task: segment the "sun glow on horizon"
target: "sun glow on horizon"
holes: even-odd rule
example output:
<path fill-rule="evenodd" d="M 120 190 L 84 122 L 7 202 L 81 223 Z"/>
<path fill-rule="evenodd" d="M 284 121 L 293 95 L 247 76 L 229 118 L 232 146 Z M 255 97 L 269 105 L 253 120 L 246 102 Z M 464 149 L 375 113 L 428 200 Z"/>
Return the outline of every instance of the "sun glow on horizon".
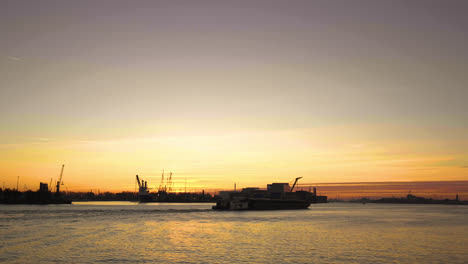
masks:
<path fill-rule="evenodd" d="M 384 134 L 387 127 L 349 126 L 345 128 L 332 126 L 327 128 L 299 129 L 284 129 L 223 131 L 195 129 L 192 134 L 188 127 L 184 132 L 173 135 L 147 136 L 143 137 L 87 140 L 42 140 L 13 144 L 2 144 L 0 170 L 9 186 L 16 184 L 17 176 L 21 175 L 21 182 L 34 189 L 39 181 L 49 182 L 50 178 L 56 179 L 59 173 L 57 164 L 66 163 L 64 180 L 70 190 L 91 189 L 132 191 L 134 187 L 134 175 L 138 174 L 147 181 L 152 188 L 157 187 L 160 181 L 160 174 L 164 168 L 169 169 L 174 173 L 175 189 L 184 189 L 186 177 L 188 190 L 231 188 L 235 182 L 242 186 L 262 186 L 270 182 L 285 182 L 299 175 L 305 177 L 307 182 L 348 182 L 444 180 L 467 180 L 467 170 L 464 166 L 467 162 L 467 155 L 463 153 L 462 147 L 453 145 L 451 154 L 438 153 L 438 149 L 446 147 L 451 142 L 409 138 L 405 139 L 393 139 L 390 133 Z M 382 133 L 380 139 L 365 139 L 371 130 Z"/>

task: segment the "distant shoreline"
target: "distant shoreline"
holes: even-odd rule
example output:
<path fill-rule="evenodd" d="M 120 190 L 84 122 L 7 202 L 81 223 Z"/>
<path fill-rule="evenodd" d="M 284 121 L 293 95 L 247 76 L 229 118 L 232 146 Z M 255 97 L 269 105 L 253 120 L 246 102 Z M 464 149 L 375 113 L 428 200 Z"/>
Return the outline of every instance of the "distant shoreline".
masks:
<path fill-rule="evenodd" d="M 405 197 L 395 198 L 396 197 L 386 198 L 374 199 L 364 198 L 352 200 L 348 202 L 355 203 L 379 203 L 400 204 L 435 204 L 458 205 L 468 205 L 468 201 L 461 201 L 457 195 L 455 199 L 435 199 L 429 198 L 419 197 L 409 194 Z"/>

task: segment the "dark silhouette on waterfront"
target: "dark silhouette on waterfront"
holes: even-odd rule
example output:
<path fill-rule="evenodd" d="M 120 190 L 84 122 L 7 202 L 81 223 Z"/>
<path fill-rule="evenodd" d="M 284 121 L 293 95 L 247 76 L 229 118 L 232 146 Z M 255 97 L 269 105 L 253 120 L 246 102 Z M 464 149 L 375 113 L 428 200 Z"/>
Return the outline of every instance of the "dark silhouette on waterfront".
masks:
<path fill-rule="evenodd" d="M 13 204 L 71 204 L 71 199 L 65 198 L 62 192 L 60 192 L 60 187 L 63 183 L 62 179 L 65 165 L 62 165 L 60 174 L 59 178 L 56 183 L 55 193 L 52 193 L 52 178 L 50 185 L 46 183 L 40 182 L 38 191 L 29 190 L 24 192 L 20 192 L 18 188 L 19 175 L 17 181 L 17 186 L 15 190 L 5 189 L 6 190 L 0 189 L 0 203 Z"/>
<path fill-rule="evenodd" d="M 62 193 L 58 192 L 53 193 L 48 190 L 48 185 L 45 183 L 40 183 L 40 187 L 39 190 L 35 191 L 30 190 L 23 192 L 17 190 L 5 189 L 6 190 L 0 189 L 0 203 L 7 204 L 71 204 L 71 200 Z"/>
<path fill-rule="evenodd" d="M 387 198 L 373 199 L 365 198 L 350 200 L 350 202 L 359 203 L 382 203 L 405 204 L 441 204 L 462 205 L 468 205 L 468 201 L 460 201 L 457 193 L 455 199 L 436 199 L 420 197 L 415 196 L 409 193 L 406 197 L 394 198 L 396 197 Z"/>
<path fill-rule="evenodd" d="M 96 193 L 92 192 L 69 192 L 57 194 L 50 192 L 47 188 L 34 191 L 30 190 L 22 192 L 20 191 L 9 189 L 0 189 L 0 203 L 5 204 L 69 204 L 73 201 L 130 201 L 134 202 L 138 201 L 138 195 L 133 192 L 119 192 L 115 193 L 111 192 L 100 192 Z M 213 203 L 216 201 L 215 196 L 204 192 L 199 193 L 166 193 L 160 196 L 156 193 L 153 200 L 150 202 L 197 203 Z"/>
<path fill-rule="evenodd" d="M 200 193 L 174 192 L 172 176 L 172 171 L 166 178 L 163 170 L 161 181 L 157 192 L 150 192 L 150 188 L 148 186 L 148 182 L 142 179 L 136 174 L 136 181 L 138 185 L 138 190 L 137 199 L 140 203 L 159 202 L 183 202 L 181 203 L 190 202 L 215 202 L 215 198 L 209 194 L 205 194 L 204 190 Z"/>

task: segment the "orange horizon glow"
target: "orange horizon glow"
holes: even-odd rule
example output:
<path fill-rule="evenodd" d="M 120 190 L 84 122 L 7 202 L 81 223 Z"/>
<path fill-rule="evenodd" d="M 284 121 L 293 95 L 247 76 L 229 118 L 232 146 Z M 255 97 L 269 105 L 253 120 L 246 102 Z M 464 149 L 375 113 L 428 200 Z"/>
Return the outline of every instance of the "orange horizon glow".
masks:
<path fill-rule="evenodd" d="M 51 178 L 56 181 L 60 173 L 61 163 L 65 164 L 64 176 L 63 180 L 69 190 L 101 189 L 114 191 L 121 190 L 133 191 L 135 184 L 135 174 L 149 182 L 149 187 L 154 188 L 159 185 L 162 170 L 173 172 L 173 182 L 176 189 L 185 189 L 185 178 L 189 189 L 228 189 L 236 182 L 238 187 L 261 186 L 271 182 L 288 182 L 298 176 L 304 177 L 303 181 L 328 183 L 342 182 L 407 181 L 463 181 L 468 179 L 467 156 L 464 152 L 465 145 L 458 141 L 450 142 L 431 139 L 396 140 L 389 138 L 389 134 L 384 132 L 389 127 L 349 126 L 345 135 L 338 132 L 346 128 L 335 127 L 299 130 L 272 130 L 235 132 L 219 131 L 203 133 L 192 128 L 185 133 L 155 137 L 143 137 L 105 140 L 44 140 L 28 143 L 16 143 L 2 146 L 0 154 L 0 174 L 4 183 L 10 188 L 16 186 L 17 176 L 20 176 L 20 187 L 27 185 L 30 189 L 42 182 L 49 183 Z M 370 129 L 375 133 L 382 133 L 380 139 L 366 140 L 363 135 L 368 134 Z M 451 154 L 446 154 L 438 149 L 451 148 Z M 419 133 L 418 129 L 414 127 L 412 133 Z"/>

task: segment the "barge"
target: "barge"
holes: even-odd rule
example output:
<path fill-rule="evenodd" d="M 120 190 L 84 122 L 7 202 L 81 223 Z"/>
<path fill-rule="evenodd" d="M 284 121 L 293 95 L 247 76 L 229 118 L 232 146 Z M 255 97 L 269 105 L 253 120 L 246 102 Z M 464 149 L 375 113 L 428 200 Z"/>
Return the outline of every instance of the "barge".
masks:
<path fill-rule="evenodd" d="M 302 209 L 306 209 L 313 203 L 327 203 L 327 196 L 317 196 L 315 186 L 313 192 L 307 191 L 299 191 L 293 192 L 297 182 L 301 177 L 295 179 L 294 183 L 292 187 L 287 183 L 276 183 L 268 184 L 266 191 L 256 187 L 252 188 L 244 188 L 241 192 L 233 191 L 224 191 L 220 192 L 216 205 L 212 207 L 215 210 L 281 210 Z"/>

